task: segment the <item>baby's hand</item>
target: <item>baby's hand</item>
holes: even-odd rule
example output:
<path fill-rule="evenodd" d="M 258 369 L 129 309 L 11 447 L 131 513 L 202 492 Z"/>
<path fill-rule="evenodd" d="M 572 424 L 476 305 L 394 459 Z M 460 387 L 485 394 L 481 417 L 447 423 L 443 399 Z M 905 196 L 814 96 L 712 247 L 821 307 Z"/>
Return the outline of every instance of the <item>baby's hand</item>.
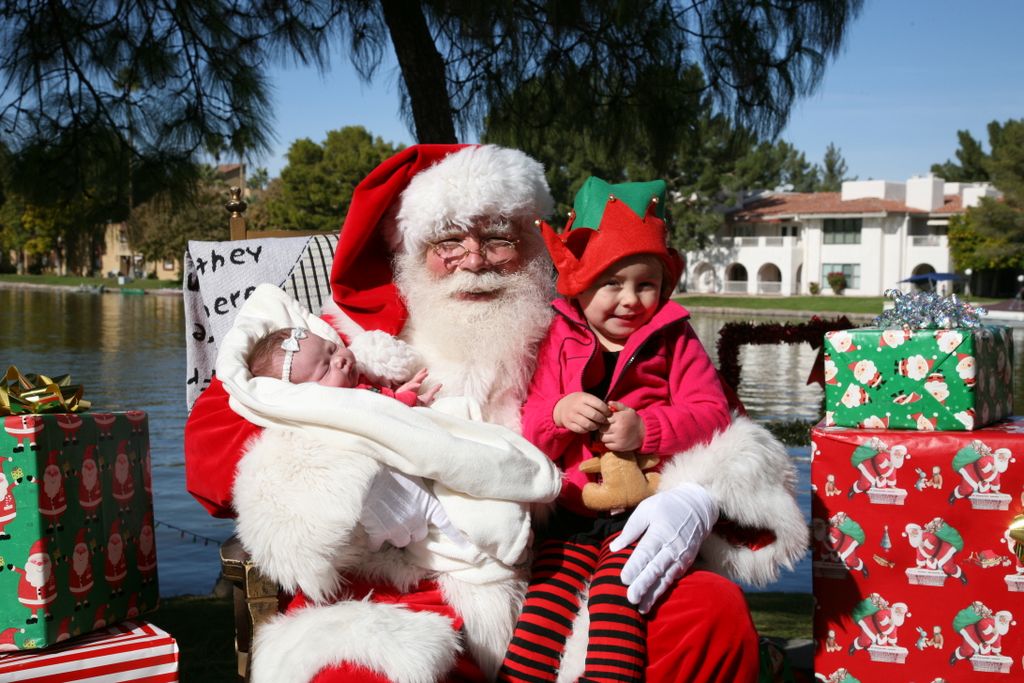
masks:
<path fill-rule="evenodd" d="M 605 402 L 593 395 L 583 392 L 573 392 L 565 396 L 557 402 L 553 410 L 553 419 L 556 426 L 565 428 L 575 433 L 583 434 L 597 430 L 603 425 L 607 424 L 611 411 L 609 407 Z"/>
<path fill-rule="evenodd" d="M 409 391 L 418 393 L 424 380 L 426 379 L 428 372 L 426 368 L 420 370 L 408 381 L 399 386 L 394 392 L 399 393 Z"/>
<path fill-rule="evenodd" d="M 630 452 L 638 450 L 642 446 L 645 435 L 645 427 L 642 420 L 634 409 L 630 408 L 619 402 L 613 402 L 611 407 L 613 412 L 606 426 L 601 429 L 600 440 L 606 449 L 617 452 Z"/>
<path fill-rule="evenodd" d="M 421 406 L 428 406 L 432 404 L 443 385 L 438 384 L 429 388 L 417 397 L 417 404 Z"/>

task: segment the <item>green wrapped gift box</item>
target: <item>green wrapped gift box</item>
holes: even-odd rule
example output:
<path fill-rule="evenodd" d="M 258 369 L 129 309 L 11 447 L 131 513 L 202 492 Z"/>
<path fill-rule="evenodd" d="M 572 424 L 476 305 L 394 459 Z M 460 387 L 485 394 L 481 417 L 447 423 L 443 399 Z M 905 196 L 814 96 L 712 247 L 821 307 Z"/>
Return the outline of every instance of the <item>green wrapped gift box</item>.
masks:
<path fill-rule="evenodd" d="M 1007 328 L 998 326 L 980 326 L 972 328 L 937 329 L 861 328 L 826 333 L 825 339 L 825 425 L 868 428 L 964 431 L 981 427 L 1012 414 L 1012 337 Z"/>
<path fill-rule="evenodd" d="M 43 647 L 156 608 L 158 598 L 147 414 L 139 410 L 114 413 L 105 412 L 6 415 L 0 439 L 0 644 L 0 649 L 26 649 Z"/>

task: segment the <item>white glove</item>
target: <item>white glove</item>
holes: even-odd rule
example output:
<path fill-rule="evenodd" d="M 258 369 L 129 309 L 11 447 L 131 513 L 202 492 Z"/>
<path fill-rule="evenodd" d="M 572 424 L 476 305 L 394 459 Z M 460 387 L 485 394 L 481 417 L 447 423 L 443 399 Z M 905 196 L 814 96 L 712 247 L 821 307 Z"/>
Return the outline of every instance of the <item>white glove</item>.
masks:
<path fill-rule="evenodd" d="M 702 486 L 686 483 L 675 488 L 657 493 L 641 502 L 628 519 L 622 532 L 609 546 L 614 553 L 640 539 L 621 573 L 621 581 L 628 586 L 627 597 L 643 613 L 647 613 L 662 594 L 689 569 L 718 516 L 718 505 Z"/>
<path fill-rule="evenodd" d="M 461 546 L 468 544 L 460 531 L 453 526 L 439 501 L 424 485 L 420 477 L 409 477 L 391 468 L 384 468 L 375 478 L 368 493 L 360 519 L 361 523 L 368 535 L 370 550 L 377 551 L 386 541 L 398 549 L 422 540 L 428 535 L 428 523 L 432 524 Z"/>

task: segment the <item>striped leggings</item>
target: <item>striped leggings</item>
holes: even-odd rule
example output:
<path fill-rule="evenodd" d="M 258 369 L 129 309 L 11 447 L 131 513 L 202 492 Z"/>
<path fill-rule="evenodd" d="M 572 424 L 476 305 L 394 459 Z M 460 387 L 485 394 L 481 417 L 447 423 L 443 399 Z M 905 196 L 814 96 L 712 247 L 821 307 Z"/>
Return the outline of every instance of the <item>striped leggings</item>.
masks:
<path fill-rule="evenodd" d="M 588 609 L 590 620 L 585 672 L 578 680 L 582 682 L 616 682 L 643 681 L 646 656 L 644 619 L 626 597 L 626 587 L 620 581 L 621 570 L 632 551 L 632 546 L 613 554 L 607 547 L 617 532 L 602 541 L 591 544 L 554 539 L 541 542 L 521 615 L 497 680 L 505 683 L 538 683 L 555 681 L 563 651 L 579 608 L 580 595 L 589 581 Z"/>

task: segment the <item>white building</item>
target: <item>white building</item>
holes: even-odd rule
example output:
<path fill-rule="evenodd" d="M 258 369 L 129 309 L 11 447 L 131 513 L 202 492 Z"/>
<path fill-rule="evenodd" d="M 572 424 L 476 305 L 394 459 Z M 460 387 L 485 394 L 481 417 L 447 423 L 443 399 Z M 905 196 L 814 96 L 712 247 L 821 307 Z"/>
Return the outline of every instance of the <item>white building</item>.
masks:
<path fill-rule="evenodd" d="M 768 192 L 751 197 L 740 207 L 727 212 L 726 223 L 705 250 L 687 253 L 686 285 L 689 292 L 753 294 L 808 294 L 810 283 L 818 283 L 823 294 L 831 294 L 826 277 L 829 272 L 844 272 L 849 295 L 880 295 L 910 275 L 950 272 L 952 265 L 946 235 L 949 217 L 977 204 L 982 196 L 996 196 L 996 191 L 989 183 L 948 183 L 932 175 L 901 182 L 874 180 L 843 182 L 841 192 L 805 193 Z"/>

